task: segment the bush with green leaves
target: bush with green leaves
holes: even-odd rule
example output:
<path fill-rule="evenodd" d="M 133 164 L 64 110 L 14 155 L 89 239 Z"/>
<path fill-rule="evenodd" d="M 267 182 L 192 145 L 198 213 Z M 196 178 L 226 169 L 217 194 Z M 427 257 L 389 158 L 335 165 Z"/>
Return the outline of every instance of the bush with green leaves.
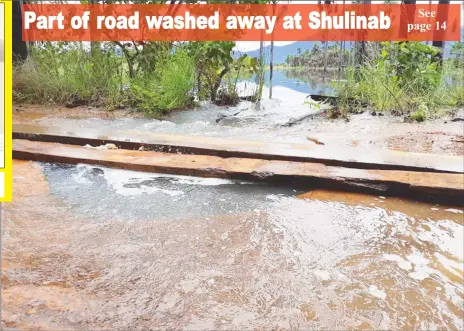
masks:
<path fill-rule="evenodd" d="M 443 65 L 434 60 L 440 49 L 419 42 L 382 42 L 380 50 L 380 54 L 372 60 L 365 63 L 361 66 L 348 68 L 346 74 L 347 82 L 339 89 L 340 105 L 346 110 L 353 110 L 360 104 L 368 105 L 372 109 L 376 111 L 385 111 L 389 110 L 406 114 L 419 112 L 421 120 L 427 117 L 431 117 L 444 112 L 447 108 L 460 106 L 464 105 L 464 84 L 462 75 L 457 74 L 459 70 L 452 61 L 446 61 Z"/>
<path fill-rule="evenodd" d="M 169 57 L 164 59 L 163 63 L 159 63 L 154 71 L 142 73 L 135 78 L 131 79 L 125 94 L 126 101 L 131 105 L 142 111 L 148 115 L 155 116 L 163 115 L 174 109 L 189 107 L 194 105 L 193 97 L 194 77 L 195 69 L 193 60 L 186 52 L 179 50 Z"/>
<path fill-rule="evenodd" d="M 441 51 L 438 48 L 418 42 L 383 42 L 379 64 L 385 66 L 388 71 L 389 77 L 397 80 L 400 87 L 407 89 L 415 89 L 424 91 L 428 91 L 435 88 L 439 85 L 441 76 L 438 62 L 434 61 L 434 57 Z"/>
<path fill-rule="evenodd" d="M 15 102 L 50 103 L 64 104 L 77 99 L 80 104 L 90 104 L 112 109 L 130 106 L 151 116 L 161 116 L 174 109 L 189 107 L 193 105 L 195 86 L 199 97 L 216 102 L 218 92 L 221 88 L 221 99 L 218 103 L 236 103 L 238 99 L 236 88 L 237 78 L 231 80 L 230 73 L 256 72 L 257 60 L 245 55 L 236 60 L 233 56 L 234 42 L 198 42 L 182 43 L 160 42 L 117 42 L 93 43 L 85 48 L 83 43 L 73 43 L 53 42 L 34 46 L 27 60 L 14 66 L 13 83 L 13 93 Z M 228 83 L 224 89 L 223 80 L 227 75 Z M 120 56 L 116 55 L 116 49 L 121 50 Z"/>
<path fill-rule="evenodd" d="M 25 101 L 39 103 L 65 103 L 77 96 L 81 100 L 98 105 L 117 103 L 122 77 L 122 59 L 115 56 L 113 51 L 101 48 L 92 51 L 85 49 L 81 43 L 69 43 L 59 42 L 57 43 L 47 43 L 32 47 L 30 56 L 23 62 L 14 66 L 13 71 L 13 95 L 16 101 Z"/>

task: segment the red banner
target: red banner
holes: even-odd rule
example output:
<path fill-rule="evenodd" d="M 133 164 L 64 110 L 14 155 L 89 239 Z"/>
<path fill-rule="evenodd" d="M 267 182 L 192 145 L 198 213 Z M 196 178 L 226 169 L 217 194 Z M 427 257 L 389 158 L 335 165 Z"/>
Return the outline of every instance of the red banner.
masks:
<path fill-rule="evenodd" d="M 460 4 L 450 5 L 433 5 L 429 4 L 407 5 L 396 4 L 388 5 L 336 4 L 292 5 L 214 5 L 204 4 L 180 5 L 114 5 L 33 4 L 35 5 L 23 5 L 23 41 L 107 41 L 111 40 L 128 41 L 178 41 L 223 40 L 242 41 L 269 40 L 282 41 L 301 41 L 305 40 L 332 41 L 344 40 L 351 41 L 397 41 L 401 40 L 420 41 L 440 40 L 445 41 L 456 41 L 460 39 L 461 25 L 461 8 Z"/>

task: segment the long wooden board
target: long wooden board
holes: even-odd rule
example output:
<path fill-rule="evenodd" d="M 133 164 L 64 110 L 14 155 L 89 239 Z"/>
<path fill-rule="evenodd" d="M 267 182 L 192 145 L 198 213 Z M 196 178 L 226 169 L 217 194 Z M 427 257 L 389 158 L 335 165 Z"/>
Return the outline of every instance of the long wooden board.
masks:
<path fill-rule="evenodd" d="M 434 173 L 425 173 L 385 170 L 372 170 L 354 169 L 330 166 L 316 163 L 307 163 L 287 161 L 277 161 L 246 158 L 223 158 L 215 156 L 178 154 L 154 152 L 122 150 L 103 150 L 79 146 L 14 139 L 13 144 L 13 157 L 17 159 L 76 164 L 81 163 L 139 171 L 208 177 L 218 177 L 251 180 L 262 180 L 340 188 L 341 187 L 373 190 L 396 195 L 407 195 L 421 198 L 432 197 L 444 199 L 448 202 L 460 203 L 464 202 L 464 178 L 462 174 Z"/>
<path fill-rule="evenodd" d="M 396 170 L 459 173 L 464 173 L 464 161 L 462 157 L 456 156 L 426 154 L 395 151 L 352 148 L 338 148 L 308 144 L 264 142 L 199 136 L 188 136 L 129 131 L 106 131 L 78 128 L 73 130 L 57 127 L 48 127 L 29 125 L 13 125 L 13 138 L 78 145 L 82 146 L 88 144 L 95 146 L 112 143 L 121 148 L 137 150 L 142 146 L 147 150 L 171 153 L 196 154 L 217 156 L 305 162 L 314 162 L 349 168 Z"/>

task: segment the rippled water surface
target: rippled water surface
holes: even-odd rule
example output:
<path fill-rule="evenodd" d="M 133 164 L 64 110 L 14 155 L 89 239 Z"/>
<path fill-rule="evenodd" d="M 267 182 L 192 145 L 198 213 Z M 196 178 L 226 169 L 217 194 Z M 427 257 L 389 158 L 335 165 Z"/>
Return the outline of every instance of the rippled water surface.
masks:
<path fill-rule="evenodd" d="M 221 179 L 188 177 L 126 171 L 82 165 L 75 166 L 14 161 L 13 203 L 2 205 L 2 328 L 45 330 L 82 329 L 118 330 L 141 329 L 229 329 L 311 329 L 334 330 L 382 329 L 423 330 L 464 330 L 464 215 L 461 207 L 426 204 L 388 197 L 324 191 Z M 319 83 L 310 86 L 299 78 L 286 77 L 274 82 L 274 99 L 269 101 L 267 88 L 259 110 L 246 101 L 235 107 L 217 107 L 206 103 L 194 110 L 175 112 L 163 119 L 109 117 L 109 113 L 86 109 L 20 110 L 14 112 L 14 123 L 68 127 L 77 132 L 79 128 L 149 131 L 160 133 L 209 136 L 314 144 L 315 139 L 327 146 L 351 146 L 444 154 L 462 155 L 464 122 L 429 121 L 420 125 L 404 122 L 402 118 L 390 116 L 352 115 L 349 121 L 329 121 L 316 115 L 323 109 L 307 101 L 307 93 L 326 91 Z"/>
<path fill-rule="evenodd" d="M 463 271 L 464 216 L 461 208 L 425 204 L 385 197 L 322 191 L 302 192 L 290 188 L 224 180 L 149 174 L 86 166 L 68 166 L 15 162 L 14 202 L 3 207 L 2 239 L 3 295 L 2 314 L 7 327 L 54 329 L 67 327 L 91 329 L 164 328 L 205 329 L 446 329 L 463 330 Z"/>

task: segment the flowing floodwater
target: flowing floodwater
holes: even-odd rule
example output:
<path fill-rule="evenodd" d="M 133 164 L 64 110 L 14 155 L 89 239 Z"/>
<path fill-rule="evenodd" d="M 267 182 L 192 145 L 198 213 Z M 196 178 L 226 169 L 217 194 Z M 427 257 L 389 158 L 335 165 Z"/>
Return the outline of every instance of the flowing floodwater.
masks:
<path fill-rule="evenodd" d="M 463 276 L 464 213 L 460 208 L 410 202 L 387 197 L 320 191 L 305 193 L 290 188 L 236 181 L 142 173 L 81 165 L 75 166 L 43 164 L 15 161 L 14 202 L 3 207 L 2 239 L 3 297 L 2 314 L 5 327 L 44 329 L 145 329 L 149 328 L 204 329 L 400 329 L 463 330 L 464 297 Z"/>
<path fill-rule="evenodd" d="M 83 165 L 64 165 L 14 161 L 13 202 L 2 206 L 2 328 L 45 330 L 68 329 L 133 330 L 158 329 L 303 329 L 344 330 L 349 329 L 462 330 L 464 313 L 464 216 L 462 208 L 421 203 L 387 197 L 325 191 L 249 182 L 134 172 Z M 77 128 L 148 131 L 274 141 L 304 142 L 313 144 L 307 137 L 316 138 L 328 146 L 352 146 L 462 155 L 462 122 L 431 121 L 420 125 L 405 123 L 399 118 L 366 114 L 352 116 L 350 122 L 332 121 L 317 117 L 321 109 L 305 102 L 307 94 L 290 88 L 288 81 L 274 88 L 274 100 L 264 99 L 259 110 L 245 101 L 236 107 L 217 107 L 205 104 L 196 110 L 177 112 L 164 119 L 129 118 L 81 117 L 73 110 L 40 113 L 15 112 L 14 122 Z"/>
<path fill-rule="evenodd" d="M 62 127 L 78 132 L 79 128 L 90 128 L 106 131 L 129 130 L 184 135 L 208 136 L 263 141 L 306 143 L 310 146 L 314 144 L 314 138 L 328 146 L 390 149 L 397 150 L 441 154 L 464 155 L 464 122 L 438 119 L 419 124 L 415 123 L 405 123 L 402 117 L 389 115 L 381 116 L 373 116 L 368 112 L 351 116 L 349 120 L 328 120 L 324 114 L 327 105 L 317 105 L 308 98 L 308 94 L 295 90 L 292 84 L 286 82 L 273 87 L 273 98 L 269 100 L 269 89 L 265 87 L 263 93 L 263 100 L 258 110 L 251 102 L 243 102 L 233 107 L 220 107 L 206 103 L 193 110 L 174 112 L 162 119 L 153 119 L 136 116 L 130 113 L 119 113 L 118 117 L 104 111 L 98 111 L 90 107 L 82 109 L 42 108 L 31 107 L 26 111 L 22 110 L 24 106 L 18 107 L 14 114 L 14 123 Z M 244 83 L 239 87 L 243 95 L 254 89 L 254 84 Z M 464 117 L 462 110 L 459 119 Z"/>

